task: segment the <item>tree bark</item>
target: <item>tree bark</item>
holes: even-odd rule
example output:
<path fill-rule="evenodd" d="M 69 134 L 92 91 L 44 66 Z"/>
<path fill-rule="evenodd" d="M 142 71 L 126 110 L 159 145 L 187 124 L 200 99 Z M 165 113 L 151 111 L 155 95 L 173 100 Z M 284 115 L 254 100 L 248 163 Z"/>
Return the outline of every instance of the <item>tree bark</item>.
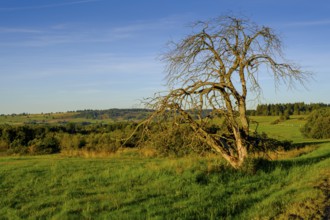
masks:
<path fill-rule="evenodd" d="M 246 105 L 245 100 L 239 100 L 239 106 L 238 108 L 239 112 L 239 116 L 243 132 L 244 132 L 244 135 L 248 136 L 249 134 L 249 123 L 246 113 Z"/>
<path fill-rule="evenodd" d="M 235 155 L 231 155 L 230 147 L 227 143 L 220 140 L 217 140 L 202 128 L 187 112 L 183 110 L 177 105 L 175 105 L 175 107 L 186 120 L 187 120 L 191 127 L 196 133 L 199 139 L 200 139 L 208 144 L 212 149 L 221 154 L 224 159 L 228 162 L 229 162 L 231 166 L 237 169 L 242 165 L 244 159 L 247 155 L 247 152 L 240 135 L 239 132 L 237 134 L 239 135 L 240 141 L 237 142 L 237 139 L 235 138 L 237 146 L 239 146 L 240 151 L 237 155 L 242 155 L 237 158 Z"/>
<path fill-rule="evenodd" d="M 156 98 L 149 104 L 158 111 L 155 115 L 167 113 L 167 109 L 174 110 L 174 119 L 189 124 L 197 136 L 217 152 L 221 154 L 233 167 L 238 168 L 243 164 L 244 159 L 248 157 L 246 140 L 249 135 L 249 123 L 246 112 L 246 101 L 248 89 L 260 96 L 261 89 L 258 78 L 258 74 L 263 66 L 267 66 L 273 74 L 276 82 L 282 81 L 290 83 L 294 80 L 303 81 L 307 73 L 302 72 L 299 66 L 289 63 L 283 58 L 281 50 L 282 48 L 280 40 L 271 28 L 258 26 L 248 20 L 226 16 L 204 22 L 197 22 L 195 26 L 199 31 L 193 33 L 177 43 L 173 42 L 173 48 L 163 55 L 163 60 L 167 62 L 166 71 L 168 72 L 167 81 L 170 91 L 168 95 Z M 184 110 L 190 110 L 202 112 L 203 108 L 212 108 L 212 116 L 219 115 L 224 116 L 228 124 L 231 139 L 229 143 L 224 137 L 219 139 L 214 135 L 207 132 L 208 117 L 199 116 L 200 123 L 194 120 L 194 115 Z M 181 116 L 176 119 L 178 110 Z M 146 121 L 150 122 L 154 115 Z"/>
<path fill-rule="evenodd" d="M 247 148 L 244 144 L 244 140 L 241 133 L 239 129 L 235 129 L 234 127 L 233 131 L 235 139 L 235 143 L 236 145 L 238 162 L 237 163 L 237 164 L 239 168 L 243 163 L 245 159 L 248 155 Z"/>

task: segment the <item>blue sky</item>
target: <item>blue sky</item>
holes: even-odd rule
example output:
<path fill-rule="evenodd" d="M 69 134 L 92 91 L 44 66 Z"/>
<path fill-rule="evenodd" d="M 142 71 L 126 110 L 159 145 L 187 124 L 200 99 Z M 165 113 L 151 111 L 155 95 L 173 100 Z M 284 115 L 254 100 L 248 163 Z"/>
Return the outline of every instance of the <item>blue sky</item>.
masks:
<path fill-rule="evenodd" d="M 307 90 L 300 85 L 293 91 L 281 86 L 277 91 L 270 77 L 260 78 L 264 90 L 263 95 L 259 102 L 253 101 L 249 102 L 249 108 L 259 103 L 298 102 L 321 102 L 330 103 L 330 41 L 330 2 L 321 0 L 279 0 L 275 1 L 255 0 L 131 0 L 0 0 L 0 114 L 54 112 L 87 109 L 129 108 L 138 107 L 141 99 L 152 96 L 155 92 L 166 90 L 164 78 L 164 65 L 158 59 L 169 40 L 177 40 L 190 33 L 189 23 L 198 20 L 204 20 L 229 13 L 242 14 L 249 17 L 260 25 L 266 25 L 274 28 L 283 40 L 286 57 L 302 66 L 304 70 L 315 72 L 314 79 L 309 81 Z"/>

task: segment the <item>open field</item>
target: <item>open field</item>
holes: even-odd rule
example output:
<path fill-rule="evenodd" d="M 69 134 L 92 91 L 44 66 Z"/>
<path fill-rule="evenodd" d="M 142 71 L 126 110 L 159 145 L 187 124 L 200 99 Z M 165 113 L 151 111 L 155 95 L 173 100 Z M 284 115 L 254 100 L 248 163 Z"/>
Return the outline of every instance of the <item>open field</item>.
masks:
<path fill-rule="evenodd" d="M 250 164 L 244 171 L 235 171 L 228 167 L 221 159 L 214 155 L 210 155 L 206 157 L 190 156 L 182 158 L 155 158 L 143 156 L 137 149 L 125 150 L 111 156 L 103 158 L 91 158 L 69 157 L 60 154 L 49 156 L 19 157 L 0 157 L 0 216 L 5 219 L 34 219 L 38 218 L 69 219 L 177 219 L 265 219 L 311 218 L 321 219 L 323 210 L 329 205 L 330 161 L 330 140 L 323 140 L 316 146 L 309 146 L 293 152 L 282 152 L 281 159 L 268 162 L 261 159 L 258 172 Z M 295 143 L 313 142 L 302 137 L 299 132 L 299 127 L 305 122 L 297 117 L 275 125 L 270 124 L 277 117 L 255 117 L 254 120 L 259 121 L 259 131 L 264 131 L 272 137 L 291 140 Z"/>
<path fill-rule="evenodd" d="M 282 122 L 280 122 L 277 124 L 272 124 L 275 120 L 279 118 L 278 116 L 253 116 L 250 118 L 254 121 L 257 121 L 259 124 L 258 128 L 258 132 L 264 132 L 271 136 L 272 137 L 281 140 L 291 140 L 296 143 L 308 141 L 302 136 L 300 131 L 301 127 L 305 124 L 306 120 L 304 119 L 308 116 L 305 116 L 307 115 L 301 116 L 295 115 L 297 116 L 290 116 L 290 119 Z M 256 125 L 257 124 L 253 123 L 251 125 L 251 130 L 254 130 Z M 313 141 L 313 139 L 309 140 L 309 141 Z"/>

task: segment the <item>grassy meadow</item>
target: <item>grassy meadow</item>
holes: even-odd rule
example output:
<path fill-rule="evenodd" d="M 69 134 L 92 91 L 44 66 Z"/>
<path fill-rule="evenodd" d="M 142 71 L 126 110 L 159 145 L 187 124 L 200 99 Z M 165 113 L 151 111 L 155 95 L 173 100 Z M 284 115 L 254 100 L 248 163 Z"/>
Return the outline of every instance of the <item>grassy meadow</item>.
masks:
<path fill-rule="evenodd" d="M 0 219 L 322 219 L 327 205 L 329 206 L 330 164 L 330 140 L 322 140 L 318 143 L 310 139 L 304 139 L 298 129 L 304 124 L 304 120 L 298 116 L 277 124 L 271 124 L 277 117 L 265 117 L 257 116 L 252 119 L 259 122 L 258 131 L 262 131 L 272 137 L 284 140 L 291 140 L 301 146 L 306 143 L 305 147 L 285 152 L 278 152 L 274 160 L 270 161 L 260 160 L 259 169 L 255 170 L 253 165 L 247 162 L 245 170 L 237 171 L 232 169 L 218 156 L 210 154 L 204 157 L 193 155 L 181 158 L 167 158 L 147 156 L 148 152 L 136 149 L 127 149 L 106 157 L 97 156 L 93 157 L 72 157 L 62 154 L 39 156 L 20 156 L 0 157 Z"/>

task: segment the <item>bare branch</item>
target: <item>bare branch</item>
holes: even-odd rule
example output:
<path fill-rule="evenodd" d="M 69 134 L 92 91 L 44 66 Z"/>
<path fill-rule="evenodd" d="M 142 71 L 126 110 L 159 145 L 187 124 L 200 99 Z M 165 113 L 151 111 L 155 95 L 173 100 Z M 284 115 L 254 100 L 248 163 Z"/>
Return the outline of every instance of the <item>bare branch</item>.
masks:
<path fill-rule="evenodd" d="M 151 123 L 159 123 L 161 127 L 168 124 L 161 122 L 168 120 L 176 124 L 184 123 L 189 125 L 198 138 L 224 157 L 233 167 L 240 167 L 247 156 L 245 141 L 249 134 L 249 124 L 246 113 L 246 101 L 248 94 L 248 90 L 258 95 L 263 91 L 258 78 L 258 74 L 263 74 L 262 67 L 266 67 L 273 76 L 275 83 L 283 82 L 290 86 L 297 82 L 303 84 L 310 75 L 306 72 L 303 72 L 299 66 L 289 62 L 283 57 L 281 41 L 272 29 L 264 26 L 260 27 L 247 19 L 237 18 L 230 16 L 224 16 L 212 20 L 196 22 L 193 26 L 193 33 L 180 41 L 171 43 L 168 52 L 163 55 L 162 60 L 166 62 L 166 68 L 167 74 L 166 78 L 170 91 L 164 95 L 159 94 L 148 100 L 147 105 L 156 111 L 136 128 L 143 127 L 147 130 Z M 225 134 L 216 135 L 208 133 L 206 125 L 210 122 L 209 117 L 222 116 L 226 121 L 232 138 L 227 139 Z M 211 110 L 207 118 L 203 114 L 204 109 Z"/>

